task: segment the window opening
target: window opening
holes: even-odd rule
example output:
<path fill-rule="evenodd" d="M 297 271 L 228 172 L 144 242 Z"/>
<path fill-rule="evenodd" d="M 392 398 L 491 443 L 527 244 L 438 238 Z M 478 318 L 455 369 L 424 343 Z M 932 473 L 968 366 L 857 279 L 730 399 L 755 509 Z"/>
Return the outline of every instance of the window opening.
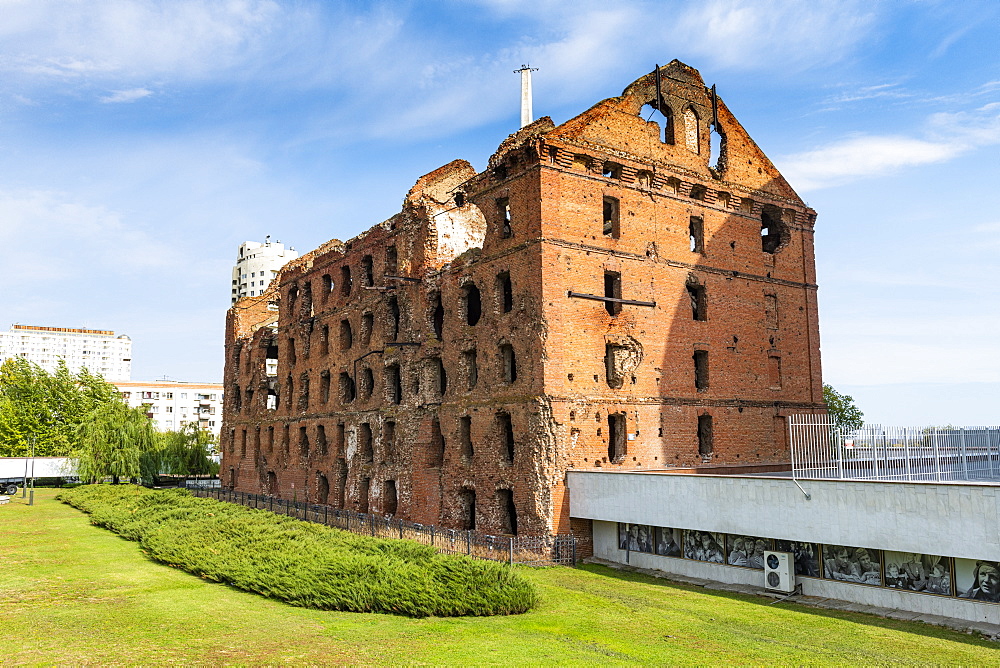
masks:
<path fill-rule="evenodd" d="M 296 365 L 297 361 L 296 349 L 295 342 L 294 338 L 289 337 L 287 341 L 288 341 L 288 355 L 289 365 L 292 366 Z"/>
<path fill-rule="evenodd" d="M 510 344 L 500 344 L 503 367 L 504 380 L 507 384 L 512 383 L 516 381 L 517 377 L 517 368 L 514 347 Z"/>
<path fill-rule="evenodd" d="M 695 352 L 693 356 L 695 373 L 695 386 L 698 391 L 704 391 L 708 389 L 709 383 L 708 351 L 700 350 Z"/>
<path fill-rule="evenodd" d="M 362 458 L 365 463 L 372 463 L 374 459 L 373 444 L 373 433 L 370 423 L 362 423 L 359 427 L 358 438 L 359 436 L 359 444 Z"/>
<path fill-rule="evenodd" d="M 512 238 L 512 222 L 509 198 L 498 198 L 496 202 L 498 217 L 501 224 L 501 238 Z"/>
<path fill-rule="evenodd" d="M 459 494 L 459 501 L 461 516 L 461 525 L 463 529 L 471 531 L 476 529 L 476 494 L 474 490 L 467 488 L 463 488 Z"/>
<path fill-rule="evenodd" d="M 434 293 L 432 300 L 433 307 L 432 312 L 432 325 L 435 335 L 438 339 L 442 339 L 444 319 L 444 310 L 440 293 Z"/>
<path fill-rule="evenodd" d="M 342 350 L 347 350 L 351 348 L 353 344 L 353 333 L 351 323 L 347 318 L 340 321 L 340 346 Z"/>
<path fill-rule="evenodd" d="M 328 504 L 329 494 L 329 483 L 327 477 L 321 473 L 317 473 L 317 503 L 324 505 Z"/>
<path fill-rule="evenodd" d="M 300 393 L 298 403 L 299 410 L 304 411 L 308 410 L 310 387 L 310 380 L 307 372 L 303 372 L 300 376 Z"/>
<path fill-rule="evenodd" d="M 374 326 L 374 315 L 370 312 L 362 313 L 361 324 L 361 337 L 363 345 L 368 345 L 370 344 Z"/>
<path fill-rule="evenodd" d="M 398 498 L 396 484 L 395 480 L 386 480 L 383 484 L 383 513 L 389 516 L 393 516 L 397 513 L 398 503 Z"/>
<path fill-rule="evenodd" d="M 290 432 L 290 425 L 286 423 L 283 425 L 282 434 L 282 445 L 284 456 L 287 458 L 290 454 L 291 439 Z"/>
<path fill-rule="evenodd" d="M 509 272 L 503 272 L 498 275 L 497 280 L 501 297 L 502 311 L 505 313 L 513 311 L 513 303 L 512 284 L 511 277 Z"/>
<path fill-rule="evenodd" d="M 329 354 L 329 326 L 325 324 L 321 327 L 320 340 L 320 352 L 321 356 L 325 356 Z"/>
<path fill-rule="evenodd" d="M 242 411 L 242 396 L 240 386 L 237 384 L 233 384 L 231 395 L 233 398 L 233 406 L 234 412 L 238 413 Z"/>
<path fill-rule="evenodd" d="M 517 513 L 512 489 L 502 489 L 497 491 L 501 515 L 501 522 L 502 532 L 508 534 L 517 535 Z"/>
<path fill-rule="evenodd" d="M 620 179 L 622 167 L 618 164 L 607 160 L 602 167 L 602 175 L 605 177 L 615 179 Z"/>
<path fill-rule="evenodd" d="M 361 262 L 362 274 L 362 285 L 368 287 L 374 286 L 373 256 L 369 255 L 364 255 Z"/>
<path fill-rule="evenodd" d="M 724 169 L 726 156 L 726 137 L 719 129 L 718 124 L 712 124 L 710 135 L 710 157 L 709 164 L 712 169 L 718 172 Z"/>
<path fill-rule="evenodd" d="M 267 438 L 267 449 L 268 453 L 273 453 L 274 447 L 274 426 L 272 425 L 268 427 Z"/>
<path fill-rule="evenodd" d="M 603 235 L 618 239 L 620 234 L 619 217 L 619 200 L 613 197 L 605 196 L 603 199 Z"/>
<path fill-rule="evenodd" d="M 774 207 L 766 206 L 762 209 L 761 218 L 761 232 L 762 250 L 766 253 L 773 254 L 782 246 L 783 226 L 781 220 L 781 212 Z"/>
<path fill-rule="evenodd" d="M 346 500 L 346 489 L 348 477 L 348 468 L 345 458 L 339 458 L 337 464 L 337 486 L 336 506 L 344 509 Z"/>
<path fill-rule="evenodd" d="M 345 455 L 346 447 L 346 425 L 343 423 L 338 423 L 336 427 L 336 453 L 338 457 L 342 457 Z"/>
<path fill-rule="evenodd" d="M 325 456 L 328 454 L 328 443 L 325 428 L 325 426 L 321 424 L 316 427 L 317 431 L 316 442 L 320 455 Z"/>
<path fill-rule="evenodd" d="M 351 294 L 352 286 L 351 270 L 349 266 L 341 266 L 341 294 L 344 296 L 348 296 Z"/>
<path fill-rule="evenodd" d="M 501 440 L 502 456 L 504 461 L 509 464 L 514 463 L 515 453 L 515 445 L 514 434 L 511 415 L 505 412 L 501 412 L 497 414 L 496 418 Z"/>
<path fill-rule="evenodd" d="M 707 195 L 707 188 L 704 186 L 695 184 L 697 185 L 692 185 L 689 196 L 692 199 L 700 201 L 706 201 Z"/>
<path fill-rule="evenodd" d="M 609 413 L 607 417 L 608 421 L 608 461 L 612 463 L 618 463 L 624 460 L 627 449 L 626 416 L 624 413 Z"/>
<path fill-rule="evenodd" d="M 385 269 L 384 273 L 388 275 L 397 275 L 398 269 L 398 252 L 396 246 L 387 246 L 385 253 Z"/>
<path fill-rule="evenodd" d="M 707 321 L 707 299 L 705 286 L 698 283 L 697 279 L 693 277 L 689 277 L 686 287 L 690 302 L 692 314 L 692 319 L 696 321 Z"/>
<path fill-rule="evenodd" d="M 310 446 L 306 426 L 301 426 L 299 429 L 299 440 L 300 456 L 303 458 L 308 458 Z"/>
<path fill-rule="evenodd" d="M 330 374 L 329 370 L 324 370 L 320 372 L 320 401 L 325 404 L 329 401 L 330 383 Z"/>
<path fill-rule="evenodd" d="M 704 253 L 704 227 L 703 218 L 699 217 L 691 217 L 689 221 L 689 233 L 690 251 L 697 253 Z"/>
<path fill-rule="evenodd" d="M 383 437 L 383 449 L 385 457 L 387 461 L 392 461 L 394 457 L 396 425 L 395 421 L 386 421 L 383 425 L 382 435 Z"/>
<path fill-rule="evenodd" d="M 700 136 L 699 119 L 697 114 L 690 106 L 684 110 L 683 115 L 685 130 L 685 144 L 688 150 L 696 154 L 700 153 Z"/>
<path fill-rule="evenodd" d="M 385 374 L 389 402 L 396 405 L 401 404 L 402 394 L 402 384 L 399 364 L 386 365 Z"/>
<path fill-rule="evenodd" d="M 442 466 L 444 458 L 445 444 L 445 440 L 441 428 L 439 418 L 433 417 L 431 423 L 430 448 L 429 467 L 438 468 Z"/>
<path fill-rule="evenodd" d="M 478 372 L 477 351 L 474 349 L 462 352 L 462 360 L 467 376 L 467 389 L 470 390 L 474 389 L 478 382 Z"/>
<path fill-rule="evenodd" d="M 477 286 L 473 283 L 467 283 L 463 288 L 463 300 L 467 323 L 470 326 L 475 326 L 479 321 L 482 314 L 481 293 Z"/>
<path fill-rule="evenodd" d="M 465 204 L 465 194 L 460 191 L 455 193 L 454 198 L 455 205 L 458 207 L 463 207 Z"/>
<path fill-rule="evenodd" d="M 356 396 L 355 380 L 346 372 L 341 372 L 339 378 L 340 394 L 341 402 L 346 404 L 354 401 Z"/>
<path fill-rule="evenodd" d="M 713 450 L 713 417 L 710 415 L 702 415 L 698 417 L 698 444 L 699 454 L 704 458 L 711 457 Z"/>
<path fill-rule="evenodd" d="M 332 279 L 329 274 L 324 274 L 321 279 L 322 283 L 323 291 L 323 300 L 325 301 L 330 292 L 332 292 L 334 288 L 334 284 Z"/>
<path fill-rule="evenodd" d="M 393 342 L 397 341 L 400 327 L 400 311 L 398 299 L 394 296 L 390 297 L 388 306 L 389 320 L 388 340 Z"/>
<path fill-rule="evenodd" d="M 359 488 L 359 495 L 358 512 L 367 514 L 369 511 L 370 483 L 370 478 L 365 477 L 361 481 Z"/>
<path fill-rule="evenodd" d="M 604 296 L 617 299 L 621 299 L 621 277 L 620 272 L 604 271 Z M 610 315 L 615 316 L 621 312 L 622 304 L 617 302 L 605 302 L 605 308 Z"/>
<path fill-rule="evenodd" d="M 361 374 L 361 392 L 365 398 L 371 398 L 374 388 L 374 378 L 372 369 L 368 367 L 363 367 Z"/>
<path fill-rule="evenodd" d="M 472 421 L 471 416 L 462 416 L 459 420 L 459 430 L 461 450 L 462 456 L 466 458 L 472 458 L 474 454 L 471 425 Z"/>

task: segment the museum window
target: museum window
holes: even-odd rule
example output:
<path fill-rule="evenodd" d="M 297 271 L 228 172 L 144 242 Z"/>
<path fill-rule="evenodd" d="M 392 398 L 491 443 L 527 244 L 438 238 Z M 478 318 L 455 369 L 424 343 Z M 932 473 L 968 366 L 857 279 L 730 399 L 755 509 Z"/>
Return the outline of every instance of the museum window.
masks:
<path fill-rule="evenodd" d="M 346 297 L 350 295 L 352 290 L 352 279 L 350 266 L 341 266 L 341 294 Z"/>
<path fill-rule="evenodd" d="M 346 404 L 354 401 L 356 396 L 356 388 L 354 379 L 346 372 L 341 372 L 339 378 L 340 397 L 341 403 Z"/>
<path fill-rule="evenodd" d="M 608 461 L 611 463 L 619 463 L 624 460 L 627 450 L 626 414 L 622 413 L 609 413 L 607 417 L 608 423 Z"/>
<path fill-rule="evenodd" d="M 398 496 L 395 480 L 386 480 L 383 484 L 383 514 L 389 516 L 393 516 L 397 513 L 398 503 Z"/>
<path fill-rule="evenodd" d="M 307 429 L 305 426 L 299 426 L 299 442 L 300 456 L 303 458 L 308 458 L 310 447 Z"/>
<path fill-rule="evenodd" d="M 475 326 L 480 320 L 482 313 L 481 292 L 475 284 L 470 282 L 462 287 L 462 304 L 468 326 Z"/>
<path fill-rule="evenodd" d="M 366 477 L 361 480 L 359 487 L 358 512 L 366 514 L 369 512 L 370 482 L 370 478 Z"/>
<path fill-rule="evenodd" d="M 340 344 L 341 350 L 347 350 L 351 348 L 353 344 L 353 332 L 351 324 L 347 318 L 340 321 Z"/>
<path fill-rule="evenodd" d="M 514 383 L 517 379 L 517 366 L 514 348 L 511 344 L 501 344 L 500 347 L 504 381 L 509 384 Z"/>
<path fill-rule="evenodd" d="M 361 261 L 362 279 L 362 285 L 366 287 L 370 287 L 374 286 L 374 281 L 373 258 L 371 255 L 364 255 Z"/>
<path fill-rule="evenodd" d="M 384 273 L 387 275 L 393 276 L 397 275 L 398 269 L 398 252 L 395 245 L 387 247 L 385 251 L 385 260 Z"/>
<path fill-rule="evenodd" d="M 712 455 L 714 446 L 713 441 L 713 417 L 707 414 L 698 416 L 698 421 L 697 430 L 699 455 L 706 458 Z"/>
<path fill-rule="evenodd" d="M 477 353 L 476 348 L 462 352 L 462 364 L 466 373 L 467 389 L 471 390 L 475 388 L 478 382 L 478 368 Z"/>
<path fill-rule="evenodd" d="M 317 447 L 321 456 L 326 456 L 328 453 L 328 443 L 324 424 L 321 424 L 316 427 L 317 432 L 316 437 L 316 441 Z"/>
<path fill-rule="evenodd" d="M 510 204 L 509 198 L 504 197 L 496 200 L 497 215 L 500 222 L 502 238 L 512 238 L 512 224 Z"/>
<path fill-rule="evenodd" d="M 371 463 L 374 461 L 373 442 L 373 433 L 370 423 L 361 423 L 358 430 L 359 449 L 364 463 Z"/>
<path fill-rule="evenodd" d="M 502 312 L 507 313 L 513 311 L 513 303 L 512 284 L 511 277 L 509 272 L 501 272 L 497 277 L 497 285 L 501 303 Z"/>
<path fill-rule="evenodd" d="M 698 391 L 706 391 L 709 386 L 709 378 L 708 351 L 700 350 L 695 352 L 693 356 L 695 376 L 695 386 Z"/>
<path fill-rule="evenodd" d="M 698 321 L 707 321 L 707 299 L 705 286 L 699 283 L 696 278 L 690 276 L 686 284 L 686 290 L 689 298 L 693 320 Z"/>
<path fill-rule="evenodd" d="M 441 429 L 440 420 L 435 416 L 431 421 L 430 430 L 431 428 L 429 449 L 428 466 L 432 468 L 439 468 L 443 465 L 445 448 L 445 440 Z"/>
<path fill-rule="evenodd" d="M 692 216 L 689 220 L 689 248 L 691 252 L 700 253 L 704 253 L 704 223 L 701 217 Z"/>
<path fill-rule="evenodd" d="M 608 196 L 603 196 L 603 225 L 602 230 L 604 235 L 610 237 L 617 239 L 620 235 L 620 224 L 619 215 L 620 203 L 617 198 Z"/>
<path fill-rule="evenodd" d="M 397 297 L 391 296 L 388 302 L 388 323 L 387 340 L 391 342 L 396 342 L 398 338 L 400 326 L 400 310 Z"/>
<path fill-rule="evenodd" d="M 514 462 L 515 454 L 515 441 L 511 415 L 506 412 L 500 412 L 496 414 L 496 424 L 500 439 L 502 461 L 511 464 Z"/>
<path fill-rule="evenodd" d="M 459 503 L 462 529 L 471 531 L 476 529 L 476 494 L 474 490 L 467 488 L 463 488 L 459 493 Z"/>
<path fill-rule="evenodd" d="M 773 330 L 777 330 L 779 326 L 778 298 L 776 294 L 765 294 L 765 324 L 767 329 Z"/>
<path fill-rule="evenodd" d="M 327 356 L 329 353 L 329 326 L 325 324 L 321 327 L 320 338 L 320 354 L 323 356 Z"/>
<path fill-rule="evenodd" d="M 391 404 L 398 405 L 401 403 L 402 395 L 402 381 L 400 367 L 398 364 L 390 364 L 385 367 L 385 380 L 388 399 Z"/>
<path fill-rule="evenodd" d="M 781 357 L 777 355 L 769 355 L 768 360 L 768 374 L 770 389 L 781 389 L 782 385 Z"/>
<path fill-rule="evenodd" d="M 461 453 L 463 457 L 472 459 L 474 453 L 474 448 L 472 438 L 472 420 L 471 416 L 463 416 L 459 418 L 459 437 L 461 448 Z"/>
<path fill-rule="evenodd" d="M 612 271 L 604 271 L 604 296 L 608 298 L 617 299 L 621 299 L 622 294 L 621 285 L 621 273 Z M 621 312 L 622 307 L 621 302 L 605 301 L 605 308 L 610 315 L 615 316 Z"/>
<path fill-rule="evenodd" d="M 518 531 L 516 506 L 515 506 L 513 490 L 509 489 L 501 489 L 497 491 L 498 504 L 500 512 L 501 526 L 502 533 L 513 535 L 517 535 Z"/>

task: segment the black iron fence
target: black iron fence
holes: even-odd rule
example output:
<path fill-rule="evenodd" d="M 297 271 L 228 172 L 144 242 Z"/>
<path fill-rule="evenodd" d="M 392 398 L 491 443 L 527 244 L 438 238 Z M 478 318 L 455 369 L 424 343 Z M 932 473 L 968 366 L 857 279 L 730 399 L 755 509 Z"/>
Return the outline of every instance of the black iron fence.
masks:
<path fill-rule="evenodd" d="M 544 566 L 557 564 L 576 565 L 576 537 L 571 534 L 528 536 L 491 535 L 468 530 L 443 529 L 435 526 L 337 508 L 220 488 L 210 488 L 191 484 L 188 489 L 194 496 L 212 498 L 253 508 L 262 509 L 307 521 L 379 538 L 411 539 L 449 554 L 463 554 L 477 558 L 534 566 Z"/>

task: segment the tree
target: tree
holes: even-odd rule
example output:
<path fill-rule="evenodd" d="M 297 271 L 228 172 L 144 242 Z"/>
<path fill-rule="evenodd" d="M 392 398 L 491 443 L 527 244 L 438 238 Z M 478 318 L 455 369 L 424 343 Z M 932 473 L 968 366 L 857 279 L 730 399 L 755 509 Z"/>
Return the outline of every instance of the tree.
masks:
<path fill-rule="evenodd" d="M 863 412 L 856 406 L 852 397 L 838 392 L 829 384 L 823 384 L 823 397 L 828 409 L 829 414 L 833 419 L 834 424 L 842 434 L 859 429 L 864 425 Z"/>
<path fill-rule="evenodd" d="M 78 476 L 86 482 L 97 482 L 109 476 L 115 485 L 122 479 L 139 479 L 145 483 L 152 483 L 157 472 L 156 437 L 151 421 L 142 408 L 130 408 L 123 402 L 119 400 L 100 404 L 77 429 L 77 446 L 74 456 L 78 458 Z"/>
<path fill-rule="evenodd" d="M 178 475 L 218 475 L 219 464 L 211 459 L 215 446 L 215 437 L 209 432 L 200 428 L 196 422 L 191 422 L 177 431 L 172 431 L 159 434 L 158 469 L 159 473 Z"/>
<path fill-rule="evenodd" d="M 23 456 L 30 451 L 33 438 L 35 454 L 39 456 L 68 456 L 74 447 L 78 427 L 88 414 L 101 404 L 119 401 L 118 390 L 114 385 L 84 369 L 76 374 L 70 373 L 64 362 L 60 361 L 55 373 L 49 373 L 39 366 L 21 358 L 12 358 L 0 365 L 0 456 Z"/>

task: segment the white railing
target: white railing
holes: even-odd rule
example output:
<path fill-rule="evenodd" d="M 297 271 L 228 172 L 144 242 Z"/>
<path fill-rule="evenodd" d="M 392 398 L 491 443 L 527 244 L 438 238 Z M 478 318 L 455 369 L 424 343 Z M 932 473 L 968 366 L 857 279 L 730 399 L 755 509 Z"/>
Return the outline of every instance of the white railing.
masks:
<path fill-rule="evenodd" d="M 1000 427 L 897 427 L 869 424 L 859 429 L 842 434 L 829 415 L 802 414 L 789 416 L 788 421 L 793 477 L 797 479 L 850 479 L 900 481 L 1000 481 Z"/>

